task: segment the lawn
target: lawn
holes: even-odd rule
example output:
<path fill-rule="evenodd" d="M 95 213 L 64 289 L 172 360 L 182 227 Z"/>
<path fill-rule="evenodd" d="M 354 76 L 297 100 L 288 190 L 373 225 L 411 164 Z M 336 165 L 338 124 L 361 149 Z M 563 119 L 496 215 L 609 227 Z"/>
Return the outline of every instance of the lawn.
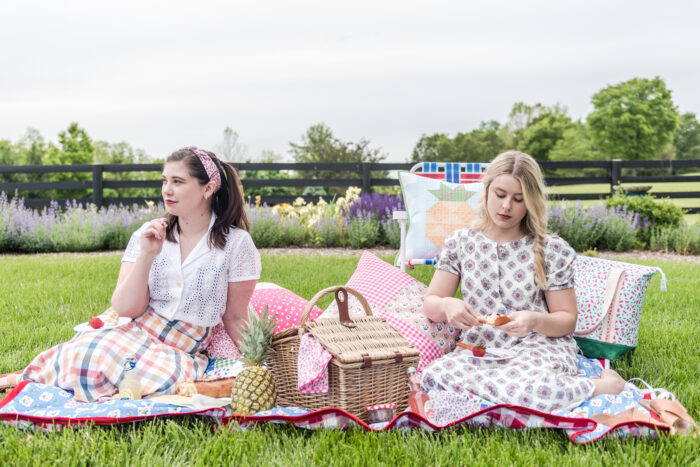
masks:
<path fill-rule="evenodd" d="M 267 426 L 246 431 L 215 430 L 209 422 L 193 419 L 176 421 L 166 420 L 125 426 L 68 430 L 50 434 L 25 432 L 0 424 L 0 465 L 48 463 L 63 465 L 88 464 L 209 465 L 213 462 L 300 465 L 425 465 L 497 465 L 554 463 L 568 465 L 657 465 L 698 465 L 699 440 L 666 436 L 660 440 L 608 440 L 583 446 L 574 445 L 562 432 L 551 430 L 516 431 L 463 428 L 432 435 L 421 432 L 368 433 L 352 430 L 347 432 L 327 431 L 308 432 L 284 426 Z M 0 307 L 6 322 L 0 331 L 0 373 L 16 370 L 27 364 L 39 351 L 73 336 L 72 326 L 106 309 L 119 268 L 119 252 L 95 255 L 69 255 L 0 256 Z M 669 292 L 660 293 L 658 276 L 653 279 L 646 298 L 640 333 L 639 349 L 613 366 L 626 378 L 639 377 L 675 393 L 696 419 L 700 418 L 700 390 L 698 383 L 700 336 L 700 294 L 696 293 L 700 265 L 692 263 L 633 261 L 642 264 L 654 264 L 663 268 L 668 278 Z M 352 273 L 359 256 L 263 255 L 263 281 L 274 281 L 308 299 L 324 287 L 345 283 Z M 433 270 L 426 266 L 412 273 L 422 281 L 428 282 Z"/>

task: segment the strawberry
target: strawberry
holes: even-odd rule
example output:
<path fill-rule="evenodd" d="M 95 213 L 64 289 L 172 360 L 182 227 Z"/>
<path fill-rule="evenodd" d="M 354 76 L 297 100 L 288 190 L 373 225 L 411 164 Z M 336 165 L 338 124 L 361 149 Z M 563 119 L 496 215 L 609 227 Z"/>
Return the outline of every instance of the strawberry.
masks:
<path fill-rule="evenodd" d="M 455 344 L 459 347 L 471 350 L 473 355 L 476 357 L 482 357 L 485 355 L 486 351 L 484 347 L 480 345 L 481 346 L 473 346 L 466 344 L 462 342 L 458 342 Z"/>
<path fill-rule="evenodd" d="M 104 326 L 104 322 L 98 317 L 92 317 L 88 323 L 90 327 L 94 329 L 98 329 Z"/>

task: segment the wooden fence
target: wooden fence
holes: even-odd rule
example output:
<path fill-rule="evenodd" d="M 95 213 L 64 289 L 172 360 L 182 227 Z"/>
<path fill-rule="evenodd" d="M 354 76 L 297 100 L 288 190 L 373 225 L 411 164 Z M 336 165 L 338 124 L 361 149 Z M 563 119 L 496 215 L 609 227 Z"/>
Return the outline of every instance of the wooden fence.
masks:
<path fill-rule="evenodd" d="M 0 179 L 5 174 L 33 174 L 34 179 L 46 174 L 71 173 L 91 173 L 90 180 L 59 181 L 0 182 L 0 191 L 13 196 L 16 190 L 21 198 L 26 191 L 86 189 L 93 193 L 90 198 L 77 198 L 78 202 L 98 205 L 142 203 L 149 200 L 158 202 L 160 197 L 148 198 L 104 197 L 104 190 L 111 188 L 158 188 L 161 184 L 158 175 L 162 168 L 161 164 L 86 164 L 82 165 L 11 166 L 0 166 Z M 602 199 L 613 193 L 621 183 L 688 182 L 698 183 L 691 191 L 653 192 L 655 197 L 684 198 L 700 198 L 700 175 L 679 176 L 673 174 L 676 169 L 700 168 L 700 160 L 654 160 L 632 161 L 615 159 L 610 161 L 575 161 L 539 162 L 546 174 L 558 169 L 578 171 L 582 169 L 596 169 L 606 175 L 596 176 L 577 176 L 573 177 L 547 176 L 546 183 L 551 186 L 590 184 L 608 184 L 611 189 L 600 193 L 579 193 L 551 195 L 551 199 L 572 200 Z M 360 186 L 366 193 L 379 186 L 398 186 L 398 178 L 372 178 L 372 173 L 408 170 L 414 164 L 406 163 L 231 163 L 242 175 L 242 181 L 245 187 L 303 187 L 314 186 L 339 187 Z M 283 178 L 245 179 L 245 171 L 260 171 L 258 170 L 308 172 L 321 171 L 354 172 L 358 176 L 353 178 Z M 154 172 L 153 176 L 143 180 L 105 180 L 104 173 Z M 269 204 L 292 201 L 297 196 L 266 196 L 260 200 Z M 25 206 L 38 208 L 48 206 L 51 200 L 46 198 L 38 199 L 25 199 Z M 672 174 L 634 176 L 622 174 L 628 169 L 661 173 L 668 172 Z M 700 213 L 700 205 L 685 209 L 690 213 Z M 306 200 L 316 200 L 319 196 L 306 196 Z"/>

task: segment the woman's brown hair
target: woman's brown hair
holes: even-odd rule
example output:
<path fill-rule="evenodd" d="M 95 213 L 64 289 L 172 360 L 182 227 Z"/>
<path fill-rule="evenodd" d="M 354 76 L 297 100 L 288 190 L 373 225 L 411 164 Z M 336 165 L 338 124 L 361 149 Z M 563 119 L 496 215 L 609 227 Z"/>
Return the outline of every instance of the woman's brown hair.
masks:
<path fill-rule="evenodd" d="M 235 169 L 227 163 L 220 161 L 214 153 L 205 150 L 220 172 L 221 186 L 213 195 L 211 204 L 212 212 L 217 216 L 210 233 L 209 244 L 220 249 L 224 249 L 230 227 L 234 227 L 249 231 L 249 225 L 244 206 L 242 185 Z M 211 181 L 202 163 L 195 153 L 189 149 L 181 149 L 171 154 L 164 163 L 184 161 L 190 175 L 197 179 L 201 185 L 205 185 Z M 178 225 L 178 217 L 167 213 L 167 220 L 166 239 L 175 242 L 173 231 Z"/>

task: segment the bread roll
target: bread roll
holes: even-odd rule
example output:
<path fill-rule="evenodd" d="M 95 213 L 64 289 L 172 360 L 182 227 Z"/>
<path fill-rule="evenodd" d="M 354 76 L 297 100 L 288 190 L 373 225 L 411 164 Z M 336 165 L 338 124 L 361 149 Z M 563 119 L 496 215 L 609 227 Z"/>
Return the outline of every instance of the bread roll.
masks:
<path fill-rule="evenodd" d="M 500 326 L 507 323 L 511 321 L 509 317 L 505 315 L 497 314 L 486 316 L 481 316 L 477 318 L 480 323 L 485 324 L 496 326 Z"/>
<path fill-rule="evenodd" d="M 235 381 L 235 377 L 211 380 L 193 380 L 178 382 L 176 388 L 176 394 L 187 397 L 191 397 L 197 394 L 201 394 L 207 396 L 216 398 L 231 397 L 231 392 Z"/>

